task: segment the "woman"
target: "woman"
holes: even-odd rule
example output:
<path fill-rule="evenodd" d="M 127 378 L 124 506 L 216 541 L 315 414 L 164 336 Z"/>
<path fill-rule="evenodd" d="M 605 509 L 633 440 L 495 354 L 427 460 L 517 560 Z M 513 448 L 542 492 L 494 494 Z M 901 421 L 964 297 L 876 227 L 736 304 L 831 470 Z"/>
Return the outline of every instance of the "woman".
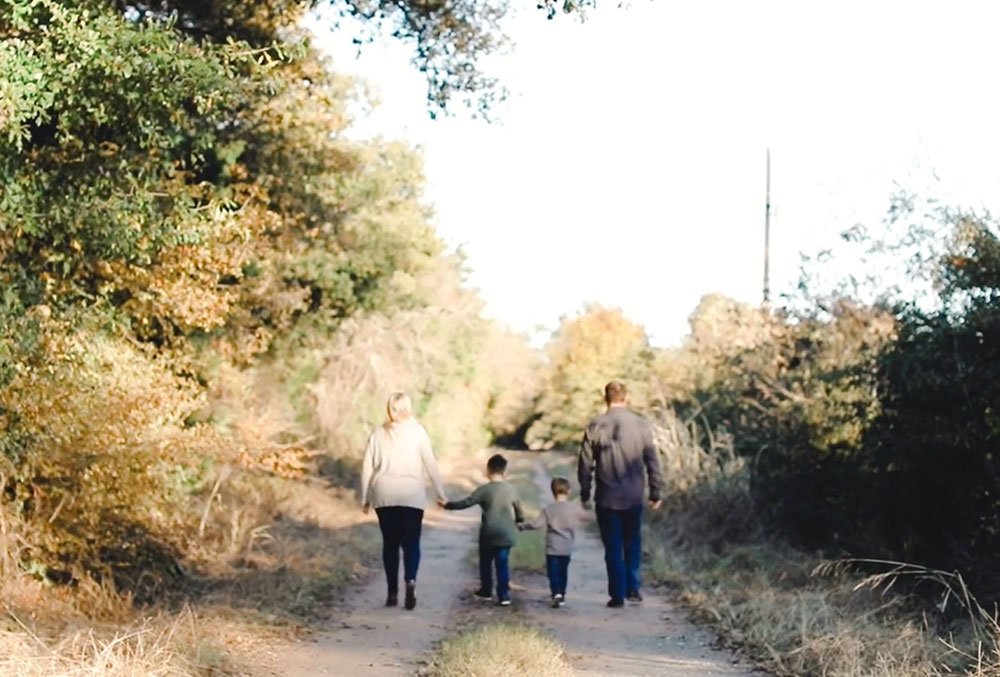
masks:
<path fill-rule="evenodd" d="M 424 472 L 429 476 L 439 497 L 447 501 L 442 481 L 426 430 L 413 418 L 410 398 L 403 393 L 392 393 L 387 402 L 388 421 L 370 435 L 364 458 L 361 477 L 363 510 L 366 514 L 371 507 L 375 508 L 383 538 L 383 560 L 388 586 L 386 606 L 396 606 L 398 602 L 399 553 L 402 548 L 406 590 L 405 608 L 409 610 L 416 606 L 415 587 L 420 555 L 421 524 L 426 500 Z"/>

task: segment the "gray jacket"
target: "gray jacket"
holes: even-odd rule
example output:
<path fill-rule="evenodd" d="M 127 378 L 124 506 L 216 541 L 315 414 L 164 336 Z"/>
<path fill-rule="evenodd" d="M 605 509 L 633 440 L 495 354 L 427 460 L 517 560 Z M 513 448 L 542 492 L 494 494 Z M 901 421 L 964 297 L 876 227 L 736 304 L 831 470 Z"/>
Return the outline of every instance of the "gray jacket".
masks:
<path fill-rule="evenodd" d="M 594 496 L 596 506 L 616 510 L 625 510 L 642 504 L 644 499 L 644 479 L 648 479 L 649 500 L 656 501 L 661 499 L 662 479 L 658 453 L 652 438 L 652 431 L 647 421 L 625 407 L 610 407 L 606 413 L 591 420 L 586 429 L 578 459 L 578 476 L 581 500 L 590 500 L 592 484 L 596 480 Z"/>
<path fill-rule="evenodd" d="M 545 507 L 535 519 L 522 525 L 523 529 L 546 529 L 545 550 L 546 555 L 568 556 L 572 554 L 575 534 L 578 525 L 580 509 L 578 505 L 568 500 L 557 500 Z"/>

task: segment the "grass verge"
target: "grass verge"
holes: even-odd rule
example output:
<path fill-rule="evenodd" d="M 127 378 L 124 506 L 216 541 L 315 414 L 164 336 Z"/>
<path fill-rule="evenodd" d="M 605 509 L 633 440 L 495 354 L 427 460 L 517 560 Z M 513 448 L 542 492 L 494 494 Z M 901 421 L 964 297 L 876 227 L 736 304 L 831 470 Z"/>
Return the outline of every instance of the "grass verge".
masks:
<path fill-rule="evenodd" d="M 688 494 L 685 503 L 651 520 L 646 541 L 650 579 L 673 587 L 678 598 L 690 609 L 694 620 L 712 625 L 726 645 L 742 650 L 757 665 L 778 676 L 808 675 L 874 677 L 969 675 L 992 677 L 999 675 L 996 623 L 978 622 L 962 609 L 956 614 L 956 597 L 936 607 L 925 592 L 906 585 L 890 585 L 894 577 L 861 572 L 857 567 L 822 566 L 822 559 L 771 539 L 755 520 L 743 479 L 736 477 L 699 488 Z"/>
<path fill-rule="evenodd" d="M 508 454 L 510 464 L 508 470 L 508 481 L 515 487 L 527 520 L 533 520 L 539 513 L 542 506 L 534 476 L 535 470 L 533 457 L 518 452 L 518 454 Z M 545 532 L 541 530 L 527 530 L 519 533 L 517 543 L 510 553 L 510 564 L 512 572 L 525 571 L 542 574 L 545 570 Z"/>
<path fill-rule="evenodd" d="M 181 588 L 165 592 L 158 604 L 137 606 L 131 596 L 86 578 L 73 588 L 52 586 L 27 573 L 10 573 L 0 581 L 0 674 L 22 677 L 49 677 L 57 675 L 170 675 L 174 677 L 249 674 L 268 643 L 306 632 L 323 620 L 342 586 L 364 573 L 363 563 L 371 559 L 378 548 L 377 526 L 360 523 L 360 512 L 350 491 L 329 486 L 312 478 L 294 480 L 258 478 L 252 486 L 235 484 L 219 491 L 216 509 L 205 515 L 204 549 L 198 558 L 184 563 L 188 573 Z"/>
<path fill-rule="evenodd" d="M 428 677 L 520 677 L 526 675 L 537 677 L 570 677 L 573 673 L 563 657 L 563 648 L 554 640 L 535 627 L 522 623 L 495 622 L 481 625 L 443 640 L 424 674 Z"/>

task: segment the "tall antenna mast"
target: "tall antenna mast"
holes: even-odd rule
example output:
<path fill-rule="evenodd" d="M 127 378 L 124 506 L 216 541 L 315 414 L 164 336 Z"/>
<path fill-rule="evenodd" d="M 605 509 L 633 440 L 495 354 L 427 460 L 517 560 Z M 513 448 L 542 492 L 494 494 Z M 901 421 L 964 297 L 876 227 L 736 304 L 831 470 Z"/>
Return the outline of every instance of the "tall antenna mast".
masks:
<path fill-rule="evenodd" d="M 770 150 L 768 147 L 766 157 L 766 192 L 765 213 L 764 236 L 764 259 L 763 282 L 763 306 L 766 308 L 769 304 L 770 294 L 769 271 L 770 243 L 770 183 L 771 169 Z"/>

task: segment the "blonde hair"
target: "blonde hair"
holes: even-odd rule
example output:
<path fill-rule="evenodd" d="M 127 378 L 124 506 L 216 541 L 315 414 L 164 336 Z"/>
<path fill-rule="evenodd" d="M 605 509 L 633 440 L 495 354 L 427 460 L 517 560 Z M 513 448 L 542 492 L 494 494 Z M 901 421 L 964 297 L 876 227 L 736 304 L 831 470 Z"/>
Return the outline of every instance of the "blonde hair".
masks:
<path fill-rule="evenodd" d="M 388 418 L 385 424 L 386 429 L 389 430 L 393 424 L 407 419 L 412 416 L 412 403 L 408 395 L 402 392 L 394 392 L 389 397 L 386 406 L 387 414 Z"/>

